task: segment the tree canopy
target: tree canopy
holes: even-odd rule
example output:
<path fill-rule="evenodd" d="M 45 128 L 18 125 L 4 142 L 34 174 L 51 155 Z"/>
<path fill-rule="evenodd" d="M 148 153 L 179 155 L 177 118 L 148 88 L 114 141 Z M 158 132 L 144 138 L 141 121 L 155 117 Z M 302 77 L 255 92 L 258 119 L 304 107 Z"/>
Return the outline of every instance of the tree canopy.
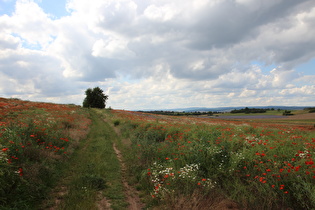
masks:
<path fill-rule="evenodd" d="M 102 89 L 98 87 L 96 87 L 92 89 L 90 88 L 88 88 L 85 92 L 86 97 L 85 98 L 83 102 L 83 107 L 90 108 L 105 108 L 106 104 L 106 100 L 108 99 L 108 95 L 106 95 L 104 94 Z"/>

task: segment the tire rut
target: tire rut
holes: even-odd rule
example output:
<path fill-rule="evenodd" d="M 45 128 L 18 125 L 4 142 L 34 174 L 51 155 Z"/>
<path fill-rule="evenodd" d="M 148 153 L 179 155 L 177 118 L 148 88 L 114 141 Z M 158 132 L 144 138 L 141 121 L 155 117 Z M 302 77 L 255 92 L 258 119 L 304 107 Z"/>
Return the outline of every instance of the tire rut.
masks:
<path fill-rule="evenodd" d="M 138 210 L 143 209 L 145 208 L 145 204 L 141 202 L 141 200 L 139 196 L 139 192 L 133 187 L 128 184 L 126 172 L 127 170 L 127 168 L 123 160 L 123 156 L 121 152 L 117 147 L 115 143 L 113 143 L 113 148 L 119 161 L 121 168 L 122 177 L 122 181 L 124 188 L 125 192 L 126 200 L 129 205 L 127 208 L 129 210 Z M 109 124 L 117 135 L 119 137 L 121 137 L 121 134 L 120 129 L 112 125 L 108 119 L 104 118 L 103 117 L 104 122 Z"/>
<path fill-rule="evenodd" d="M 137 210 L 142 209 L 144 208 L 144 204 L 141 201 L 139 197 L 138 193 L 133 187 L 128 184 L 126 177 L 126 166 L 122 159 L 122 155 L 120 151 L 121 150 L 118 150 L 115 143 L 113 144 L 113 148 L 116 154 L 121 166 L 122 174 L 122 182 L 125 189 L 125 193 L 127 200 L 127 201 L 129 204 L 128 209 L 131 210 Z"/>

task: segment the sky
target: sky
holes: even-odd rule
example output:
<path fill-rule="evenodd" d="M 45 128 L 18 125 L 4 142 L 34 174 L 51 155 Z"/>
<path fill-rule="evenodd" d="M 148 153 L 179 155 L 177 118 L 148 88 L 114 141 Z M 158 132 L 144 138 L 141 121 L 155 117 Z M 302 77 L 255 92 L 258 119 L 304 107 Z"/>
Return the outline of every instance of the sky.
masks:
<path fill-rule="evenodd" d="M 107 107 L 130 110 L 183 108 L 192 107 L 261 106 L 273 105 L 296 106 L 315 106 L 315 0 L 125 0 L 0 0 L 0 97 L 17 98 L 25 100 L 82 105 L 86 89 L 98 86 L 109 96 Z"/>

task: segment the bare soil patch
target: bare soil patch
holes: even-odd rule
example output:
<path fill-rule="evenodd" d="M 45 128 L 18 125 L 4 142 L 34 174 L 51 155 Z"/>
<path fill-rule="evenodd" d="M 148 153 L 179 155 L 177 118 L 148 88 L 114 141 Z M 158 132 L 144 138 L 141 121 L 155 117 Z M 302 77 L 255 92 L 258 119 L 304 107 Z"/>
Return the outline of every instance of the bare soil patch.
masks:
<path fill-rule="evenodd" d="M 111 209 L 111 205 L 109 201 L 106 197 L 103 196 L 102 192 L 98 192 L 97 198 L 98 198 L 97 202 L 97 206 L 98 210 L 109 210 Z"/>

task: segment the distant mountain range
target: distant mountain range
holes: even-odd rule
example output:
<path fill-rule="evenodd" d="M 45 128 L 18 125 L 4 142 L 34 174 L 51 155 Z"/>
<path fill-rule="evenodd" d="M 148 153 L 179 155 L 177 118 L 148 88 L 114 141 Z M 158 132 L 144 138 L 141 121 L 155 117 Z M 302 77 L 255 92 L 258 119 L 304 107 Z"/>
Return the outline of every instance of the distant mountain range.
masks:
<path fill-rule="evenodd" d="M 210 112 L 208 111 L 215 112 L 229 112 L 236 109 L 237 110 L 247 108 L 245 107 L 252 108 L 268 109 L 272 109 L 272 108 L 276 110 L 278 109 L 285 110 L 302 110 L 305 108 L 311 107 L 309 106 L 239 106 L 237 107 L 219 107 L 215 108 L 197 107 L 182 108 L 168 109 L 154 109 L 138 110 L 141 111 L 166 111 L 185 112 Z"/>

